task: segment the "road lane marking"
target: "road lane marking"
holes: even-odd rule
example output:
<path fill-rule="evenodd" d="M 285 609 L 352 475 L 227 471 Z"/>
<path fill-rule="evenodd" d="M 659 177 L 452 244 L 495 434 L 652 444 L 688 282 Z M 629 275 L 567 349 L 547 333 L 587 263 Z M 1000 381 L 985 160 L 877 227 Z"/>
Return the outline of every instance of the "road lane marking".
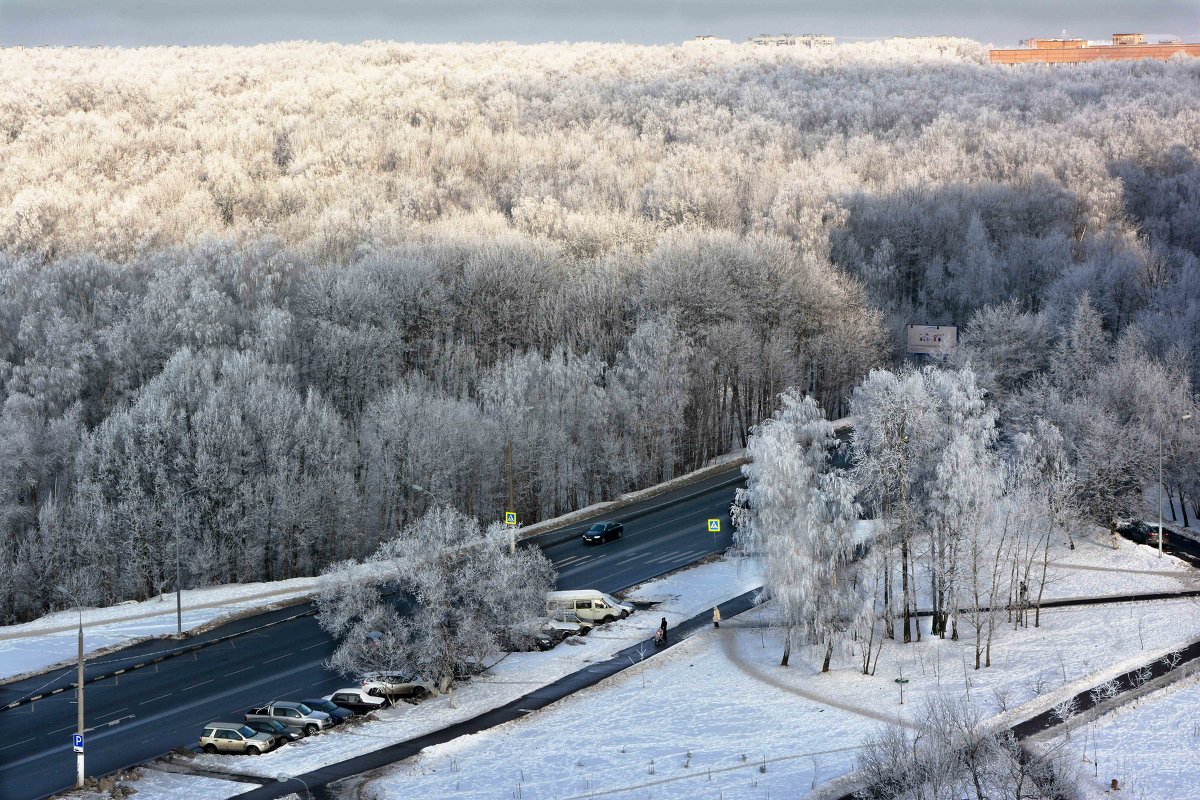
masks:
<path fill-rule="evenodd" d="M 33 738 L 29 738 L 0 748 L 0 750 L 8 749 L 9 748 L 18 746 L 35 740 Z"/>
<path fill-rule="evenodd" d="M 76 725 L 73 724 L 66 727 L 54 730 L 55 731 L 51 731 L 46 735 L 51 735 L 65 731 L 72 730 L 76 730 Z"/>
<path fill-rule="evenodd" d="M 207 684 L 212 682 L 212 679 L 206 681 L 187 687 L 186 687 L 181 691 L 186 692 L 191 690 Z"/>
<path fill-rule="evenodd" d="M 249 666 L 227 674 L 223 677 L 230 677 L 237 674 L 254 669 L 254 665 Z"/>
<path fill-rule="evenodd" d="M 106 717 L 113 716 L 122 713 L 128 709 L 120 709 L 120 710 L 101 715 L 95 718 L 98 720 L 102 720 Z"/>
<path fill-rule="evenodd" d="M 162 699 L 169 697 L 172 693 L 166 693 L 166 694 L 147 700 L 141 702 L 137 705 L 143 705 L 155 702 Z"/>
<path fill-rule="evenodd" d="M 262 662 L 263 664 L 270 663 L 292 656 L 295 653 L 288 653 Z"/>
<path fill-rule="evenodd" d="M 329 644 L 326 642 L 317 642 L 319 643 L 302 648 L 301 651 L 302 651 L 319 647 L 327 646 Z"/>

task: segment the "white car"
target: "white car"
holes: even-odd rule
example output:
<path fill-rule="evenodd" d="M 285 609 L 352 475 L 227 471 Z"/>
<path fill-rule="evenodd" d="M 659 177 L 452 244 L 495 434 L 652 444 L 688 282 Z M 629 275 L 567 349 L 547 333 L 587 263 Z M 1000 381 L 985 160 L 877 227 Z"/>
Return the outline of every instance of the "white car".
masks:
<path fill-rule="evenodd" d="M 363 675 L 360 681 L 361 688 L 369 695 L 384 698 L 397 696 L 420 697 L 434 693 L 434 687 L 430 682 L 420 677 L 406 676 L 393 673 L 374 672 Z"/>
<path fill-rule="evenodd" d="M 386 706 L 386 700 L 382 697 L 370 694 L 362 688 L 352 687 L 338 690 L 323 698 L 356 714 L 366 714 L 372 711 L 381 709 Z"/>

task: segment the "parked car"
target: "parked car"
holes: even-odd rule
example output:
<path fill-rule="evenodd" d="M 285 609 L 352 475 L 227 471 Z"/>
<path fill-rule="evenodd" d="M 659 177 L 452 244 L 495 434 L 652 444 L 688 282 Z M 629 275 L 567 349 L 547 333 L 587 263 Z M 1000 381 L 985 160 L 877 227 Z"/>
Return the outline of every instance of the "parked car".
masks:
<path fill-rule="evenodd" d="M 584 544 L 599 544 L 621 538 L 623 531 L 623 524 L 615 521 L 602 521 L 594 524 L 584 533 L 582 537 Z"/>
<path fill-rule="evenodd" d="M 354 687 L 340 689 L 325 698 L 342 708 L 350 711 L 355 714 L 365 714 L 383 708 L 386 703 L 384 698 L 369 694 L 363 688 Z"/>
<path fill-rule="evenodd" d="M 567 608 L 565 603 L 557 603 L 552 609 L 548 607 L 548 626 L 564 631 L 569 635 L 586 636 L 594 626 L 593 622 L 581 618 L 575 611 L 573 607 Z"/>
<path fill-rule="evenodd" d="M 1159 533 L 1157 524 L 1152 524 L 1146 523 L 1149 530 L 1146 544 L 1156 547 L 1158 546 L 1158 539 Z M 1162 527 L 1163 542 L 1164 546 L 1170 542 L 1172 536 L 1179 536 L 1179 533 L 1164 523 Z"/>
<path fill-rule="evenodd" d="M 329 727 L 333 724 L 329 715 L 322 711 L 314 710 L 302 703 L 290 701 L 276 701 L 262 706 L 252 707 L 245 715 L 245 721 L 264 719 L 274 719 L 285 725 L 301 728 L 307 736 Z"/>
<path fill-rule="evenodd" d="M 322 711 L 329 714 L 334 724 L 340 724 L 346 720 L 353 716 L 352 712 L 340 707 L 331 701 L 323 698 L 313 699 L 301 699 L 302 703 L 317 711 Z"/>
<path fill-rule="evenodd" d="M 1140 544 L 1145 544 L 1149 542 L 1150 535 L 1151 531 L 1150 526 L 1139 520 L 1117 525 L 1117 532 L 1134 542 Z M 1154 530 L 1155 542 L 1157 545 L 1157 529 Z"/>
<path fill-rule="evenodd" d="M 210 722 L 205 725 L 199 743 L 204 752 L 212 754 L 220 752 L 239 753 L 250 755 L 257 755 L 270 751 L 275 745 L 275 740 L 272 735 L 255 730 L 244 723 L 236 722 Z"/>
<path fill-rule="evenodd" d="M 432 683 L 420 676 L 408 676 L 392 673 L 373 672 L 362 675 L 360 686 L 369 694 L 379 697 L 393 697 L 397 696 L 420 697 L 433 693 L 434 688 Z"/>
<path fill-rule="evenodd" d="M 276 720 L 256 719 L 244 723 L 245 725 L 258 732 L 271 735 L 275 741 L 275 746 L 299 740 L 304 735 L 302 729 L 284 725 Z"/>

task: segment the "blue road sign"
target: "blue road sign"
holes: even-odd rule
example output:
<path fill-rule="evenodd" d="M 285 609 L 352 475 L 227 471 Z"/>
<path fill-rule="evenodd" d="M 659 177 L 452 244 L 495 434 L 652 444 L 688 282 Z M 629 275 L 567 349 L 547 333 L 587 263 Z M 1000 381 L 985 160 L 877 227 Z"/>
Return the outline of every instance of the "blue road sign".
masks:
<path fill-rule="evenodd" d="M 72 734 L 73 748 L 74 752 L 79 753 L 84 752 L 84 736 L 79 733 Z"/>

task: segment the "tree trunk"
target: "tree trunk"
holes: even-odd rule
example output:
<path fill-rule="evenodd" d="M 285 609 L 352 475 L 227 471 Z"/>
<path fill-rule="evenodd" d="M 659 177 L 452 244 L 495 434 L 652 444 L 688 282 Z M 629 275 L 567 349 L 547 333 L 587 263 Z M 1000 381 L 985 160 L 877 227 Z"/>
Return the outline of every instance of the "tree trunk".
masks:
<path fill-rule="evenodd" d="M 1186 509 L 1186 504 L 1182 486 L 1178 486 L 1178 490 L 1182 514 L 1183 516 L 1183 525 L 1185 528 L 1189 526 L 1189 521 Z"/>
<path fill-rule="evenodd" d="M 831 659 L 833 651 L 833 642 L 831 638 L 827 645 L 822 667 L 822 673 L 826 673 L 829 672 L 830 668 Z"/>
<path fill-rule="evenodd" d="M 893 621 L 893 614 L 891 606 L 891 597 L 892 593 L 891 586 L 890 560 L 885 557 L 884 562 L 884 621 L 885 635 L 887 639 L 895 639 L 895 635 Z"/>
<path fill-rule="evenodd" d="M 789 663 L 790 652 L 792 636 L 792 630 L 790 626 L 785 630 L 785 638 L 783 654 L 780 664 L 781 667 L 787 667 Z"/>
<path fill-rule="evenodd" d="M 908 543 L 907 538 L 902 538 L 901 543 L 902 598 L 903 606 L 903 642 L 909 644 L 912 640 L 912 636 L 910 620 L 910 605 L 909 560 Z"/>

